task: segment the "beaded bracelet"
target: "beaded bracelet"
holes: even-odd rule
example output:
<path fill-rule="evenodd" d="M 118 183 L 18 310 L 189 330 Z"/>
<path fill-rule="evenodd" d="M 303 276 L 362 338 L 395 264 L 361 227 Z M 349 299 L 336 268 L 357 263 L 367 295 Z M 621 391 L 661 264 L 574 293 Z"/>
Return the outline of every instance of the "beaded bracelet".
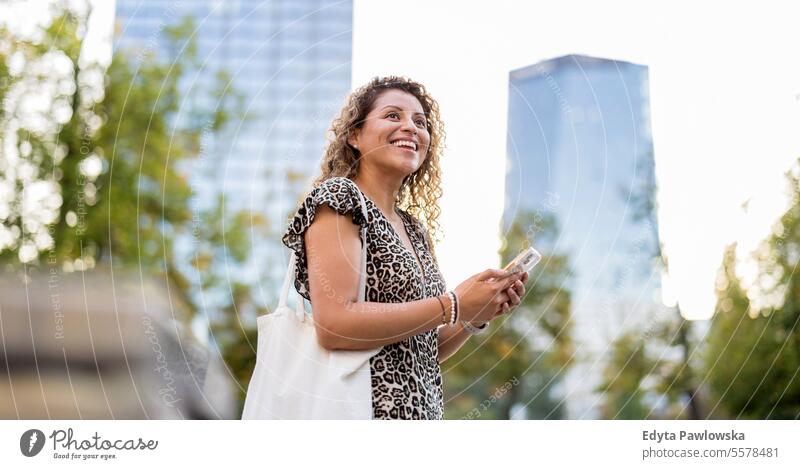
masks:
<path fill-rule="evenodd" d="M 452 317 L 454 306 L 454 301 L 451 292 L 446 292 L 446 296 L 447 295 L 450 302 L 450 307 L 449 309 L 451 317 Z M 449 318 L 444 321 L 444 325 L 449 325 L 451 321 L 450 320 Z"/>
<path fill-rule="evenodd" d="M 454 325 L 456 320 L 456 296 L 454 292 L 452 291 L 448 291 L 447 293 L 450 298 L 451 302 L 451 306 L 450 310 L 451 312 L 451 316 L 450 321 L 447 322 L 448 325 Z"/>

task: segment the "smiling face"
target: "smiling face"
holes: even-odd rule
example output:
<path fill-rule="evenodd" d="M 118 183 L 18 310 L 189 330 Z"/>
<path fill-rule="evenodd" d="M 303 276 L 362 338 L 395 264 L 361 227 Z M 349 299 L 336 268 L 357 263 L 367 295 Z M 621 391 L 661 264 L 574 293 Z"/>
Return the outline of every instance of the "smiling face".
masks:
<path fill-rule="evenodd" d="M 426 158 L 430 142 L 430 136 L 423 108 L 419 101 L 414 95 L 398 89 L 388 89 L 376 98 L 363 124 L 347 142 L 363 156 L 362 164 L 374 166 L 377 171 L 396 173 L 401 178 L 413 173 L 422 165 Z"/>

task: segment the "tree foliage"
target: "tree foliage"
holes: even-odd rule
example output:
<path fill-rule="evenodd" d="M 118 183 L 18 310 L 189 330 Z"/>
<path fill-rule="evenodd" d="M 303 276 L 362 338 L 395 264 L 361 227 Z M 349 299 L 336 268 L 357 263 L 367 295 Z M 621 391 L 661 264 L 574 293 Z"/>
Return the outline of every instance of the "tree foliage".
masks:
<path fill-rule="evenodd" d="M 199 67 L 191 17 L 163 29 L 164 47 L 158 51 L 116 48 L 109 66 L 85 60 L 81 54 L 89 12 L 56 5 L 51 20 L 31 37 L 23 37 L 3 28 L 0 40 L 0 139 L 0 258 L 8 269 L 76 271 L 102 267 L 115 271 L 132 270 L 170 285 L 170 292 L 185 303 L 192 315 L 207 314 L 219 345 L 245 386 L 255 359 L 252 324 L 242 323 L 240 314 L 253 317 L 263 309 L 251 295 L 251 283 L 238 274 L 249 257 L 251 236 L 266 230 L 264 218 L 227 207 L 222 196 L 204 205 L 196 202 L 206 154 L 205 143 L 222 136 L 230 123 L 239 122 L 242 99 L 225 71 L 218 71 L 209 85 L 187 86 L 187 80 Z M 192 99 L 198 93 L 211 99 Z M 203 107 L 202 102 L 214 103 L 212 107 Z"/>
<path fill-rule="evenodd" d="M 692 323 L 681 316 L 679 304 L 669 310 L 671 314 L 663 315 L 661 306 L 653 305 L 649 314 L 646 329 L 632 328 L 621 333 L 611 344 L 611 353 L 603 365 L 602 380 L 596 391 L 604 394 L 604 401 L 601 408 L 601 415 L 608 419 L 682 418 L 701 418 L 698 388 L 695 377 L 699 361 L 694 352 L 697 346 Z M 669 271 L 669 260 L 659 236 L 658 225 L 658 190 L 653 153 L 649 153 L 641 157 L 637 166 L 637 177 L 631 188 L 625 187 L 619 195 L 629 204 L 632 222 L 649 230 L 652 249 L 646 252 L 652 257 L 652 269 Z"/>
<path fill-rule="evenodd" d="M 758 280 L 752 290 L 745 291 L 736 273 L 736 244 L 726 250 L 717 285 L 717 307 L 708 336 L 708 343 L 704 363 L 715 415 L 725 418 L 796 419 L 800 416 L 800 283 L 797 270 L 800 251 L 800 160 L 787 175 L 793 203 L 775 224 L 772 233 L 755 253 L 759 268 Z M 747 291 L 753 291 L 752 296 L 760 302 L 751 299 Z"/>
<path fill-rule="evenodd" d="M 544 256 L 532 273 L 522 303 L 511 315 L 492 321 L 484 333 L 468 340 L 457 353 L 445 363 L 444 368 L 448 418 L 504 419 L 522 414 L 529 418 L 554 419 L 564 417 L 563 401 L 557 397 L 558 386 L 573 358 L 571 311 L 568 257 L 551 251 L 549 247 L 556 236 L 557 227 L 554 219 L 523 211 L 516 217 L 508 231 L 501 255 L 504 264 L 510 261 L 533 241 Z M 517 414 L 523 407 L 526 412 Z"/>

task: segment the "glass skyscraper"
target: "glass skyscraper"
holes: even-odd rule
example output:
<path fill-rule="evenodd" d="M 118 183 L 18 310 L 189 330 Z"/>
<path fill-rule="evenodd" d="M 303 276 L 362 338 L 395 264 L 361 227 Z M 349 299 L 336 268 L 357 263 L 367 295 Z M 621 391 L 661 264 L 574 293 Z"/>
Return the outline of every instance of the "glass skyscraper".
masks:
<path fill-rule="evenodd" d="M 182 85 L 187 94 L 192 91 L 198 105 L 212 108 L 217 105 L 204 90 L 212 86 L 216 76 L 222 69 L 232 77 L 232 87 L 244 96 L 242 112 L 247 116 L 243 122 L 234 122 L 222 137 L 203 137 L 203 171 L 190 171 L 198 204 L 210 204 L 223 192 L 228 209 L 247 209 L 266 217 L 270 230 L 269 242 L 254 246 L 253 258 L 260 262 L 256 275 L 277 279 L 285 268 L 285 257 L 278 238 L 285 225 L 287 214 L 295 208 L 299 197 L 317 173 L 331 120 L 340 108 L 351 86 L 352 28 L 352 1 L 308 0 L 117 0 L 117 37 L 114 46 L 128 48 L 141 57 L 144 51 L 165 52 L 165 27 L 179 23 L 186 16 L 193 16 L 200 72 L 195 76 L 187 76 Z"/>
<path fill-rule="evenodd" d="M 552 216 L 558 225 L 558 236 L 548 248 L 568 256 L 572 272 L 569 288 L 572 294 L 573 335 L 577 361 L 568 373 L 557 398 L 565 398 L 568 418 L 597 418 L 601 397 L 592 391 L 599 383 L 600 375 L 612 341 L 623 331 L 646 323 L 660 306 L 660 276 L 653 263 L 658 241 L 656 224 L 635 220 L 633 199 L 653 174 L 653 148 L 649 122 L 648 69 L 644 66 L 620 61 L 574 55 L 568 55 L 512 71 L 509 83 L 506 192 L 503 222 L 506 229 L 521 213 Z"/>

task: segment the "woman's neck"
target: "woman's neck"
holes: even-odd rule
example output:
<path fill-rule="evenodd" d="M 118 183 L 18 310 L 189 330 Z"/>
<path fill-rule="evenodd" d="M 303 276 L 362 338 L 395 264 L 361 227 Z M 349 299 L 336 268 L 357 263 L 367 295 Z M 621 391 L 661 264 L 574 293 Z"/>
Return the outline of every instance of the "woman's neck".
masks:
<path fill-rule="evenodd" d="M 391 220 L 395 220 L 399 217 L 395 212 L 395 201 L 403 179 L 398 180 L 394 177 L 387 175 L 369 171 L 369 169 L 361 167 L 357 176 L 353 179 L 364 194 L 375 203 L 385 216 Z"/>

